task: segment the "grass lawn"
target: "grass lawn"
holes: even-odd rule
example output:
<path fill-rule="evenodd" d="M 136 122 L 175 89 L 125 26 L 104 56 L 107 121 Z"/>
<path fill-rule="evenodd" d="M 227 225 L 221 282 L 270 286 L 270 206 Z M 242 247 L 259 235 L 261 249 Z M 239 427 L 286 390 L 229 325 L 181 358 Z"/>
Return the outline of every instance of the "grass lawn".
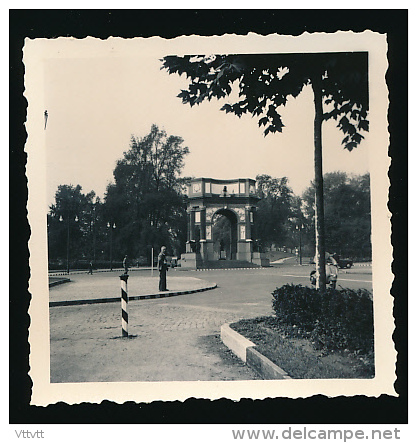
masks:
<path fill-rule="evenodd" d="M 257 350 L 287 372 L 290 377 L 297 379 L 355 378 L 360 379 L 374 377 L 374 364 L 373 355 L 360 355 L 346 351 L 339 351 L 327 352 L 317 349 L 314 342 L 296 328 L 290 328 L 279 325 L 275 317 L 260 317 L 253 319 L 244 319 L 230 325 L 231 328 L 250 340 L 257 346 Z"/>

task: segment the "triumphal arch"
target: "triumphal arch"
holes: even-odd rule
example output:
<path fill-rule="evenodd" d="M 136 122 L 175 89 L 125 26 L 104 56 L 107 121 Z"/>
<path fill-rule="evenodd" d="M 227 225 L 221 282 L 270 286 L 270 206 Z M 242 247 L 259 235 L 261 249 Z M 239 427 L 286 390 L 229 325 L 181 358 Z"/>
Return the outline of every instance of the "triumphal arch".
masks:
<path fill-rule="evenodd" d="M 256 235 L 254 228 L 254 221 L 256 217 L 257 203 L 259 199 L 255 192 L 255 180 L 247 178 L 242 178 L 231 180 L 221 180 L 210 178 L 193 178 L 188 187 L 187 220 L 187 234 L 186 253 L 181 256 L 181 268 L 186 269 L 193 269 L 205 267 L 217 260 L 230 260 L 242 262 L 248 262 L 260 266 L 264 266 L 269 264 L 262 254 L 255 249 Z M 216 224 L 220 216 L 227 219 L 226 229 L 228 229 L 228 239 L 226 247 L 215 238 L 219 230 Z"/>

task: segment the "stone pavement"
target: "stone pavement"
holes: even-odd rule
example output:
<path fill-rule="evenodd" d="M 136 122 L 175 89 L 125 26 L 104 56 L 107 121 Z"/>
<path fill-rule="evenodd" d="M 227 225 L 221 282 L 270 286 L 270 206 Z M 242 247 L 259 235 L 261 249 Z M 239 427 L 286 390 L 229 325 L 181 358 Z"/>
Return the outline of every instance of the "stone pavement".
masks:
<path fill-rule="evenodd" d="M 191 278 L 194 283 L 200 279 L 218 284 L 216 289 L 166 298 L 133 301 L 128 304 L 130 338 L 121 338 L 121 303 L 92 304 L 73 306 L 58 306 L 50 308 L 50 369 L 52 382 L 179 381 L 197 381 L 250 380 L 259 379 L 256 373 L 242 363 L 220 340 L 220 325 L 242 319 L 272 314 L 272 291 L 283 284 L 293 282 L 308 285 L 310 268 L 290 265 L 284 265 L 270 268 L 239 271 L 216 270 L 201 272 L 171 270 L 168 275 L 168 287 L 172 290 L 175 278 Z M 73 281 L 50 289 L 51 300 L 79 297 L 120 294 L 120 281 L 117 273 L 70 276 Z M 143 287 L 146 278 L 157 287 L 158 279 L 143 272 L 139 278 L 129 277 L 128 285 L 129 295 Z M 371 283 L 359 283 L 359 273 L 348 286 L 371 288 Z"/>
<path fill-rule="evenodd" d="M 265 315 L 271 312 L 270 282 L 266 281 L 264 290 L 255 287 L 255 293 L 250 288 L 251 275 L 240 273 L 219 271 L 206 277 L 210 281 L 220 280 L 222 288 L 168 298 L 132 301 L 128 303 L 130 339 L 121 338 L 121 303 L 114 303 L 50 307 L 51 364 L 51 382 L 161 381 L 232 380 L 250 380 L 259 379 L 258 375 L 240 361 L 220 340 L 220 329 L 222 324 L 251 316 Z M 120 291 L 117 273 L 112 277 L 107 274 L 96 276 L 81 275 L 71 283 L 50 289 L 51 299 L 69 297 L 77 297 L 81 294 Z M 168 276 L 168 286 L 176 277 L 197 280 L 195 275 L 203 276 L 194 272 L 181 272 Z M 259 275 L 261 271 L 248 271 Z M 157 284 L 158 278 L 152 277 Z M 135 282 L 131 287 L 138 287 Z"/>

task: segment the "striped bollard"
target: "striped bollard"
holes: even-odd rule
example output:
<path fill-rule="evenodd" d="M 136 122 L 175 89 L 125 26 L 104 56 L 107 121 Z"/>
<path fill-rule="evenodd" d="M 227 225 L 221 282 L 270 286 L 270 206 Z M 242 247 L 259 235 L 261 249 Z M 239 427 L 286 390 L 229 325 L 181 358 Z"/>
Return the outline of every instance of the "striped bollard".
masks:
<path fill-rule="evenodd" d="M 121 286 L 121 296 L 122 318 L 122 336 L 124 337 L 128 337 L 128 298 L 127 285 L 128 275 L 124 274 L 120 276 Z"/>

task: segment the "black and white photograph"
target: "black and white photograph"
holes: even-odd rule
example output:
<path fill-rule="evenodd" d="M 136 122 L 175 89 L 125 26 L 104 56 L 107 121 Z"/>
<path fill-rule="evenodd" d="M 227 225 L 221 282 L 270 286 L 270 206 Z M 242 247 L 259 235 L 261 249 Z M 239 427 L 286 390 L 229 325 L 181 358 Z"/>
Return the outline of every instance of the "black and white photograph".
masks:
<path fill-rule="evenodd" d="M 33 383 L 31 404 L 125 401 L 185 400 L 189 398 L 226 399 L 281 397 L 394 395 L 396 352 L 392 338 L 394 330 L 390 239 L 388 130 L 387 43 L 384 35 L 372 32 L 339 32 L 326 34 L 266 35 L 183 36 L 173 39 L 153 38 L 85 38 L 27 39 L 22 53 L 25 66 L 25 97 L 28 102 L 27 138 L 28 216 L 30 227 L 30 373 Z"/>

